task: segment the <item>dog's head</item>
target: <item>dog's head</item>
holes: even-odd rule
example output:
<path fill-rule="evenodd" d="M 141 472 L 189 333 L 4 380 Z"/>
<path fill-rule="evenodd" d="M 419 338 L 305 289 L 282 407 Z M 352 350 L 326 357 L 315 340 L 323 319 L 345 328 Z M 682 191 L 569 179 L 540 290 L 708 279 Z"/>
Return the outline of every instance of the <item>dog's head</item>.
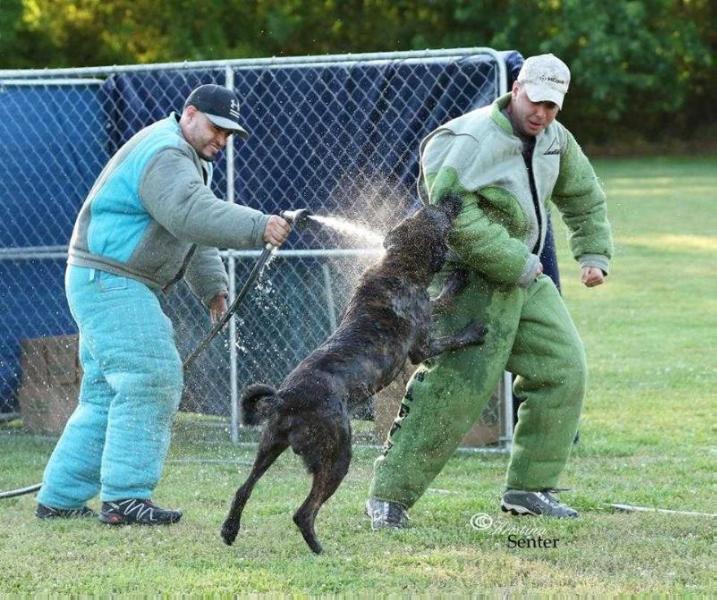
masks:
<path fill-rule="evenodd" d="M 425 206 L 411 216 L 406 218 L 388 232 L 383 243 L 388 261 L 399 263 L 406 274 L 414 276 L 427 284 L 435 273 L 442 268 L 448 252 L 447 237 L 455 217 L 460 210 L 461 204 L 460 197 L 449 195 L 438 205 Z"/>

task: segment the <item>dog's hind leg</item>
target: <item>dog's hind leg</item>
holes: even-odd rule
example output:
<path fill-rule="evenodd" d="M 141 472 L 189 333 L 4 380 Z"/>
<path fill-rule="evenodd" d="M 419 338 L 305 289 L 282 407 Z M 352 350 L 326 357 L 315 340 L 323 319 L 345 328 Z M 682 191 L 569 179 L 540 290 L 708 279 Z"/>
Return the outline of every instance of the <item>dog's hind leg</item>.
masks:
<path fill-rule="evenodd" d="M 284 436 L 279 436 L 269 423 L 265 429 L 262 438 L 251 473 L 243 485 L 236 491 L 230 511 L 221 529 L 221 537 L 227 545 L 231 545 L 236 538 L 239 531 L 242 512 L 252 492 L 254 486 L 267 470 L 288 446 L 288 442 Z"/>
<path fill-rule="evenodd" d="M 317 514 L 322 505 L 332 496 L 345 477 L 351 461 L 351 444 L 350 439 L 347 444 L 342 447 L 338 459 L 328 468 L 321 467 L 315 474 L 309 495 L 293 516 L 293 520 L 300 530 L 304 539 L 314 553 L 318 554 L 322 553 L 323 549 L 317 538 L 314 525 Z"/>

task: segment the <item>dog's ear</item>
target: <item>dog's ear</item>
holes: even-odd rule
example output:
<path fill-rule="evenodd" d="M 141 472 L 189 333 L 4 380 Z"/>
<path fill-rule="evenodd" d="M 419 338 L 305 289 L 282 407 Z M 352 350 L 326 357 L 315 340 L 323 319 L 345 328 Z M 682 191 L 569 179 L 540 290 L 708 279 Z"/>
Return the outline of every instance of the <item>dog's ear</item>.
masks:
<path fill-rule="evenodd" d="M 439 198 L 437 206 L 446 213 L 450 220 L 453 221 L 460 212 L 462 208 L 462 199 L 458 193 L 451 192 Z"/>

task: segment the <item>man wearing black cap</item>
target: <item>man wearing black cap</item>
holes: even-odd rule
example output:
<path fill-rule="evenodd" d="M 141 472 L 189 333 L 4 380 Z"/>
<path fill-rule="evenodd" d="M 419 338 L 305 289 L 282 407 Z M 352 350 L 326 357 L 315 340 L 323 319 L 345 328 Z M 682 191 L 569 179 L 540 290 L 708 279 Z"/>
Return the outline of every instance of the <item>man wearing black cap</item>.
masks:
<path fill-rule="evenodd" d="M 191 144 L 202 159 L 209 161 L 213 161 L 217 153 L 226 143 L 228 136 L 235 133 L 243 139 L 247 139 L 250 134 L 239 124 L 239 102 L 234 93 L 226 88 L 211 84 L 197 87 L 186 100 L 180 123 L 184 137 Z M 219 148 L 218 137 L 224 141 Z"/>
<path fill-rule="evenodd" d="M 70 309 L 79 329 L 83 379 L 77 408 L 69 420 L 45 470 L 36 513 L 40 519 L 96 515 L 85 503 L 99 492 L 102 502 L 100 520 L 109 524 L 169 524 L 180 520 L 181 512 L 156 507 L 150 498 L 160 476 L 170 438 L 171 421 L 180 401 L 183 383 L 182 365 L 175 343 L 172 325 L 159 306 L 158 294 L 183 277 L 207 306 L 214 321 L 226 311 L 227 276 L 217 248 L 261 248 L 266 242 L 278 247 L 287 237 L 291 228 L 283 218 L 217 199 L 210 189 L 212 162 L 233 134 L 249 137 L 239 120 L 239 100 L 231 90 L 213 84 L 197 87 L 186 100 L 181 116 L 174 114 L 140 131 L 118 150 L 98 177 L 80 211 L 69 246 L 65 287 Z"/>

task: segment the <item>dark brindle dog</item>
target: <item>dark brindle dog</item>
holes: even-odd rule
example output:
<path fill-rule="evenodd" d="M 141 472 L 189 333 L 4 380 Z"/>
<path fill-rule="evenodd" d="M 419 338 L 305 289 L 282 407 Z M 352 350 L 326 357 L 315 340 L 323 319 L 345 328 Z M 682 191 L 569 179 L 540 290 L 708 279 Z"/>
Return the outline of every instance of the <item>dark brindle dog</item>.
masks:
<path fill-rule="evenodd" d="M 256 424 L 267 419 L 253 468 L 247 480 L 237 491 L 221 532 L 224 541 L 231 546 L 238 534 L 242 512 L 255 484 L 283 451 L 290 446 L 303 460 L 314 480 L 309 495 L 292 517 L 313 552 L 320 553 L 322 549 L 314 531 L 314 522 L 319 509 L 338 487 L 347 473 L 351 457 L 351 432 L 348 408 L 381 390 L 395 378 L 408 358 L 417 363 L 445 351 L 482 342 L 483 327 L 471 324 L 454 336 L 431 337 L 432 306 L 426 287 L 441 268 L 447 253 L 446 237 L 459 207 L 459 200 L 450 198 L 440 207 L 431 206 L 423 208 L 390 231 L 384 240 L 385 256 L 363 274 L 338 329 L 287 376 L 278 391 L 268 386 L 259 384 L 248 386 L 241 399 L 245 424 Z M 445 304 L 445 287 L 440 301 Z"/>

